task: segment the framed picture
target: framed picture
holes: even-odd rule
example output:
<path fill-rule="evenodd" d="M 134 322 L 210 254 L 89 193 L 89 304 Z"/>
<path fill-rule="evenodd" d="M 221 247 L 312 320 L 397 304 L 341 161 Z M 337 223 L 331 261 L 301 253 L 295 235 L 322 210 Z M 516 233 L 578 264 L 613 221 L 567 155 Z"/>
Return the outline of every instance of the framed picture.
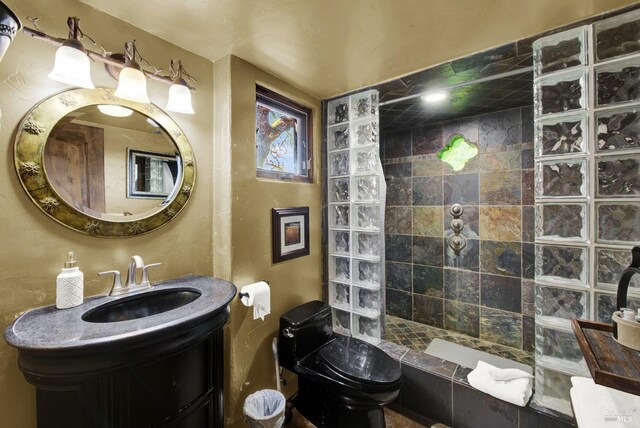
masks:
<path fill-rule="evenodd" d="M 272 208 L 272 257 L 273 263 L 277 263 L 302 256 L 309 255 L 309 207 L 299 207 L 295 208 Z"/>

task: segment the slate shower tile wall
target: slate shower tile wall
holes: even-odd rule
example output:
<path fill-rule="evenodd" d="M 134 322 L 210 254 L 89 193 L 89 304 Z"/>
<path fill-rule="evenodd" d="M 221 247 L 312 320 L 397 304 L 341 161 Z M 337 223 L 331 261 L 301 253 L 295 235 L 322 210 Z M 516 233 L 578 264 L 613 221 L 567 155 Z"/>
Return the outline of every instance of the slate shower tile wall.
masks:
<path fill-rule="evenodd" d="M 381 154 L 387 183 L 386 237 L 386 312 L 392 315 L 532 352 L 534 347 L 534 289 L 532 280 L 534 268 L 533 108 L 523 107 L 384 133 L 384 121 L 381 126 L 384 149 Z M 457 133 L 479 146 L 479 154 L 456 173 L 435 155 Z M 450 233 L 450 206 L 456 203 L 463 205 L 464 235 L 467 239 L 467 246 L 458 256 L 448 246 L 445 239 Z"/>

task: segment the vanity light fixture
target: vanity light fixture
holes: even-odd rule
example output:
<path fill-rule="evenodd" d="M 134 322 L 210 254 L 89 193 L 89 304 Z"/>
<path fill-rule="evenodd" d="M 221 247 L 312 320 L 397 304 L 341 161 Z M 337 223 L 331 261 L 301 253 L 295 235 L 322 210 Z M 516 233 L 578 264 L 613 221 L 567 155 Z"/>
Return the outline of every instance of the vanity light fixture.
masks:
<path fill-rule="evenodd" d="M 128 108 L 113 104 L 108 105 L 106 104 L 100 104 L 96 106 L 100 112 L 106 115 L 114 117 L 127 117 L 133 115 L 133 110 Z"/>
<path fill-rule="evenodd" d="M 437 91 L 439 92 L 432 92 L 421 96 L 421 99 L 427 103 L 434 103 L 445 100 L 448 96 L 447 92 L 441 91 Z"/>
<path fill-rule="evenodd" d="M 67 84 L 84 88 L 94 88 L 90 74 L 90 60 L 85 49 L 80 40 L 80 38 L 86 37 L 92 40 L 80 30 L 78 17 L 69 17 L 67 21 L 69 29 L 69 36 L 56 51 L 54 66 L 48 77 L 54 80 Z"/>
<path fill-rule="evenodd" d="M 138 51 L 134 40 L 125 44 L 124 55 L 112 55 L 103 47 L 99 45 L 79 28 L 79 19 L 75 17 L 68 17 L 69 36 L 67 40 L 52 36 L 40 30 L 37 25 L 38 17 L 26 17 L 35 28 L 24 27 L 22 32 L 32 37 L 52 43 L 60 47 L 57 52 L 54 69 L 49 76 L 53 79 L 76 86 L 87 88 L 94 88 L 90 75 L 90 63 L 89 59 L 106 64 L 111 76 L 120 81 L 114 95 L 119 98 L 135 102 L 149 104 L 150 100 L 147 93 L 147 78 L 171 85 L 167 110 L 188 114 L 195 114 L 191 105 L 191 96 L 190 91 L 195 89 L 188 81 L 196 82 L 194 78 L 185 71 L 179 60 L 171 60 L 171 68 L 169 76 L 163 75 L 161 70 L 149 63 Z M 101 49 L 101 53 L 85 49 L 80 40 L 86 37 Z M 6 43 L 0 30 L 0 52 Z M 149 69 L 141 68 L 141 62 Z M 0 6 L 0 17 L 3 10 Z"/>
<path fill-rule="evenodd" d="M 165 109 L 169 111 L 186 114 L 193 114 L 195 113 L 192 106 L 191 93 L 184 76 L 191 80 L 195 81 L 195 79 L 186 72 L 183 67 L 180 60 L 172 59 L 170 65 L 171 75 L 173 78 L 173 82 L 169 90 L 169 98 Z"/>
<path fill-rule="evenodd" d="M 136 55 L 142 60 L 146 62 L 139 54 L 136 47 L 135 40 L 125 43 L 125 64 L 120 73 L 118 86 L 114 94 L 117 97 L 134 102 L 147 103 L 151 103 L 147 93 L 147 82 L 141 66 L 136 60 Z"/>

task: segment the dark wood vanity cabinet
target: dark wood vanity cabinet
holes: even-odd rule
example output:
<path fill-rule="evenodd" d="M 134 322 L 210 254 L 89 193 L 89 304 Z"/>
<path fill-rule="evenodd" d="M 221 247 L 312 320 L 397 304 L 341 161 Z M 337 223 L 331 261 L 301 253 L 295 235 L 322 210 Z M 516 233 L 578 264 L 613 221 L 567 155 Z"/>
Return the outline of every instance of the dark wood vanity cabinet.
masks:
<path fill-rule="evenodd" d="M 145 361 L 104 372 L 72 376 L 50 377 L 28 376 L 29 381 L 37 387 L 37 412 L 38 428 L 141 428 L 145 427 L 188 428 L 223 427 L 223 331 L 221 327 L 196 343 L 149 361 Z"/>
<path fill-rule="evenodd" d="M 82 305 L 60 311 L 53 305 L 29 310 L 13 321 L 5 330 L 4 337 L 8 344 L 18 349 L 18 364 L 27 381 L 36 387 L 37 428 L 222 428 L 224 423 L 223 380 L 223 328 L 229 317 L 229 303 L 238 291 L 231 282 L 212 277 L 190 275 L 161 282 L 143 292 L 119 297 L 95 296 L 87 298 Z M 179 304 L 167 309 L 166 303 L 169 295 Z M 185 293 L 198 296 L 187 301 L 182 298 Z"/>

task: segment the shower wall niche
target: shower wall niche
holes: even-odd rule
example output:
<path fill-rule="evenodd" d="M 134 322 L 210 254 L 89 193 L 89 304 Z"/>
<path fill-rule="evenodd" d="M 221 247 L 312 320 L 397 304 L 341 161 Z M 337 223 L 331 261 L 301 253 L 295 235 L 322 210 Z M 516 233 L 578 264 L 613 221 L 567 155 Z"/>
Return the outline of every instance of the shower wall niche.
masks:
<path fill-rule="evenodd" d="M 529 106 L 504 110 L 405 129 L 383 130 L 383 165 L 387 182 L 387 198 L 385 230 L 386 244 L 386 314 L 530 352 L 534 349 L 534 277 L 533 108 Z M 437 153 L 456 134 L 462 135 L 469 142 L 478 145 L 479 153 L 458 172 L 437 158 Z M 461 218 L 465 224 L 462 234 L 467 240 L 467 245 L 458 256 L 448 245 L 446 237 L 450 235 L 451 205 L 460 203 L 465 210 Z"/>
<path fill-rule="evenodd" d="M 615 292 L 621 271 L 630 263 L 630 247 L 640 242 L 640 78 L 640 47 L 634 37 L 640 30 L 640 10 L 540 39 L 534 43 L 536 248 L 535 253 L 536 347 L 536 402 L 570 414 L 569 393 L 571 375 L 589 375 L 570 325 L 570 318 L 585 318 L 608 322 L 615 307 Z M 630 307 L 640 307 L 640 281 L 636 281 L 630 290 Z"/>

